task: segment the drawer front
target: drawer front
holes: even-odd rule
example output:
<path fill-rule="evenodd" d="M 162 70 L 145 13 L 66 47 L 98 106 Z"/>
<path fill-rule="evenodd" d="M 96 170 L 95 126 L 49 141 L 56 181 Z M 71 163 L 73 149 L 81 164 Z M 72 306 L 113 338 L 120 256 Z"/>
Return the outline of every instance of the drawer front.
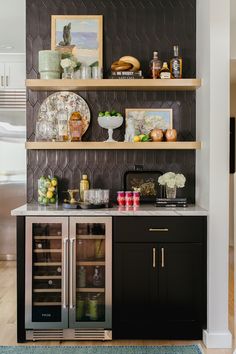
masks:
<path fill-rule="evenodd" d="M 123 242 L 121 243 L 130 242 L 152 242 L 203 242 L 206 235 L 206 223 L 207 217 L 202 216 L 198 217 L 193 216 L 170 216 L 154 217 L 150 216 L 138 217 L 130 217 L 114 217 L 113 223 L 114 229 L 114 242 Z"/>

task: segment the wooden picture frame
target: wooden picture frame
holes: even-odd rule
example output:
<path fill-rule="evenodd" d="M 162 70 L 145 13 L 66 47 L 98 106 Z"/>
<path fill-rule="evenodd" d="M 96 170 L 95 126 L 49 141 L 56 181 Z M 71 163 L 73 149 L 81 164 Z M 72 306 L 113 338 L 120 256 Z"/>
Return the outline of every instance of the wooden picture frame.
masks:
<path fill-rule="evenodd" d="M 173 129 L 173 109 L 151 108 L 152 109 L 142 108 L 129 108 L 125 110 L 126 130 L 128 126 L 128 120 L 131 118 L 133 121 L 133 125 L 135 130 L 134 134 L 136 135 L 145 134 L 149 134 L 152 129 L 156 128 L 164 130 L 169 129 Z M 157 115 L 155 118 L 155 113 Z"/>
<path fill-rule="evenodd" d="M 101 69 L 103 66 L 103 15 L 51 15 L 51 49 L 60 51 L 63 53 L 71 53 L 76 56 L 79 62 L 88 66 L 98 61 L 98 65 Z M 79 36 L 79 33 L 83 33 L 83 36 Z M 64 40 L 64 32 L 65 34 L 66 42 Z M 84 27 L 84 31 L 79 31 Z M 83 46 L 81 49 L 79 45 Z M 70 23 L 72 25 L 68 27 Z M 70 39 L 67 43 L 68 38 Z"/>

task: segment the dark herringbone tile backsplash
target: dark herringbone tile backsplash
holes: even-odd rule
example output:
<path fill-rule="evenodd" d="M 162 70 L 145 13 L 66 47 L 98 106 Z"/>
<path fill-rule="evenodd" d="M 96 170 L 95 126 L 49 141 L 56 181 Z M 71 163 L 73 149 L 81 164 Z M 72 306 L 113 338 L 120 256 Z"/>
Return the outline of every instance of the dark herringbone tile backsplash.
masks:
<path fill-rule="evenodd" d="M 38 51 L 44 49 L 50 49 L 50 37 L 51 15 L 60 14 L 102 14 L 104 18 L 104 74 L 108 75 L 111 63 L 123 55 L 133 55 L 140 59 L 144 73 L 148 74 L 148 63 L 151 58 L 153 50 L 158 49 L 163 60 L 172 57 L 172 48 L 174 44 L 179 44 L 184 58 L 184 77 L 196 77 L 196 7 L 195 0 L 64 0 L 27 0 L 27 37 L 26 41 L 27 49 L 27 78 L 38 78 Z M 28 203 L 37 199 L 37 180 L 40 175 L 54 174 L 61 178 L 61 185 L 60 190 L 64 190 L 68 187 L 77 187 L 82 174 L 87 172 L 93 186 L 98 187 L 110 188 L 114 199 L 116 190 L 120 190 L 122 186 L 123 175 L 126 170 L 132 170 L 136 164 L 143 164 L 145 170 L 155 170 L 183 172 L 187 178 L 187 187 L 179 193 L 185 193 L 192 203 L 195 199 L 195 152 L 190 151 L 37 151 L 28 151 Z M 101 110 L 114 108 L 124 114 L 125 108 L 173 108 L 174 114 L 174 127 L 179 131 L 179 140 L 195 140 L 196 130 L 195 92 L 128 92 L 122 91 L 116 92 L 106 91 L 94 92 L 78 92 L 87 102 L 90 108 L 92 119 L 90 127 L 83 140 L 102 141 L 106 138 L 106 131 L 99 127 L 97 120 L 97 114 Z M 38 111 L 41 103 L 51 93 L 41 92 L 35 92 L 28 90 L 27 109 L 27 134 L 28 140 L 34 140 L 35 126 Z M 116 130 L 114 134 L 116 139 L 123 140 L 124 134 L 124 127 Z"/>

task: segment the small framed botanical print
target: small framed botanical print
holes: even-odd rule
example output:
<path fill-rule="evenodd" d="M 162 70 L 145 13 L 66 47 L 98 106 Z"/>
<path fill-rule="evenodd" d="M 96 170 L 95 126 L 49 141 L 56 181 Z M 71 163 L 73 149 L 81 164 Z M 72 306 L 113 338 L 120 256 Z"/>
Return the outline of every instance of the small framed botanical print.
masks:
<path fill-rule="evenodd" d="M 133 108 L 135 109 L 126 109 L 126 129 L 132 125 L 134 129 L 134 135 L 148 134 L 155 128 L 164 130 L 173 128 L 173 109 L 154 109 L 156 108 L 148 109 L 144 108 L 140 109 Z"/>

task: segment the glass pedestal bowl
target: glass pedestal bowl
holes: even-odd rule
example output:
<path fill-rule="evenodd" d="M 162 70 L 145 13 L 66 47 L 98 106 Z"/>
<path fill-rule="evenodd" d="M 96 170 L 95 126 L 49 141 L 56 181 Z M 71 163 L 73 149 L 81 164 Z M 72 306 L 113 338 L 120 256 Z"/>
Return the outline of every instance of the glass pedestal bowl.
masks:
<path fill-rule="evenodd" d="M 98 117 L 98 122 L 101 127 L 107 129 L 108 131 L 108 139 L 104 142 L 115 142 L 117 141 L 113 139 L 113 130 L 120 127 L 123 123 L 123 117 L 121 116 L 102 116 Z"/>

